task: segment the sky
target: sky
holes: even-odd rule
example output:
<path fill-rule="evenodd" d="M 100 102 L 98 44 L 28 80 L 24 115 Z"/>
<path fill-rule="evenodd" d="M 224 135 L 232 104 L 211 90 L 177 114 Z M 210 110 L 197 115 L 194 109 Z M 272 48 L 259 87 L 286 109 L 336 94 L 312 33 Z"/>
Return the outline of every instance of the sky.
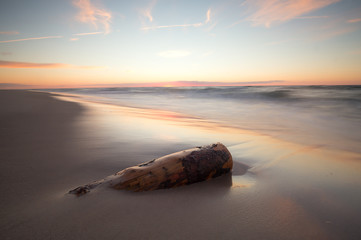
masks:
<path fill-rule="evenodd" d="M 0 7 L 0 88 L 33 88 L 127 86 L 234 85 L 318 85 L 361 84 L 361 0 L 355 0 L 130 0 L 1 0 Z"/>

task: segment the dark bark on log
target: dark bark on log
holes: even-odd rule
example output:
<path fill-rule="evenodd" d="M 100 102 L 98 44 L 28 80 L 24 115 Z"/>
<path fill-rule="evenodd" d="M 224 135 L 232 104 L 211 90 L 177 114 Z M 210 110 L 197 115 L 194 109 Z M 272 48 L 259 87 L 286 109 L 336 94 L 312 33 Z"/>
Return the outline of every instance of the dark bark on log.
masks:
<path fill-rule="evenodd" d="M 164 156 L 136 166 L 127 168 L 113 175 L 101 180 L 77 188 L 68 192 L 77 195 L 83 195 L 99 185 L 107 183 L 111 187 L 115 189 L 124 189 L 134 191 L 145 191 L 177 187 L 211 179 L 230 172 L 233 166 L 232 156 L 226 147 L 220 143 L 190 149 Z"/>

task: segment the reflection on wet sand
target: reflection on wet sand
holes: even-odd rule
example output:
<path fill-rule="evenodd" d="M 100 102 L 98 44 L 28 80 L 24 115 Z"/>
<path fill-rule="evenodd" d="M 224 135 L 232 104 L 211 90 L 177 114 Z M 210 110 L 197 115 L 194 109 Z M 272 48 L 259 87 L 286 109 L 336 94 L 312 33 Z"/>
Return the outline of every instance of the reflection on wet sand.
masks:
<path fill-rule="evenodd" d="M 178 150 L 219 141 L 224 143 L 230 151 L 235 162 L 233 174 L 209 181 L 169 191 L 161 190 L 156 193 L 144 193 L 137 195 L 154 200 L 160 198 L 171 199 L 177 203 L 187 202 L 190 196 L 198 201 L 210 204 L 218 203 L 220 207 L 214 211 L 219 217 L 215 220 L 209 220 L 213 224 L 220 225 L 231 232 L 224 235 L 229 238 L 236 236 L 256 236 L 258 231 L 260 239 L 265 236 L 270 239 L 340 239 L 342 235 L 354 240 L 359 231 L 356 225 L 357 213 L 361 212 L 361 194 L 359 190 L 361 186 L 361 156 L 357 153 L 334 150 L 321 145 L 302 145 L 290 141 L 286 142 L 267 135 L 230 126 L 222 122 L 211 122 L 200 118 L 167 111 L 143 108 L 136 108 L 74 100 L 84 105 L 89 110 L 78 121 L 78 129 L 86 135 L 87 143 L 92 140 L 94 145 L 107 149 L 111 146 L 116 149 L 117 145 L 129 143 L 129 149 L 123 148 L 122 151 L 130 151 L 127 156 L 136 156 L 124 165 L 117 163 L 122 168 L 159 157 Z M 200 215 L 196 219 L 201 221 L 208 212 L 203 205 L 196 204 L 199 208 L 191 210 Z M 248 172 L 240 171 L 239 165 L 247 164 L 249 168 Z M 350 227 L 348 234 L 342 231 Z M 170 146 L 171 150 L 161 147 Z M 148 214 L 154 211 L 147 209 Z M 120 158 L 124 162 L 128 161 Z"/>
<path fill-rule="evenodd" d="M 79 102 L 84 105 L 89 109 L 87 114 L 91 116 L 91 123 L 80 119 L 80 124 L 85 124 L 87 129 L 93 129 L 89 125 L 101 126 L 104 130 L 96 133 L 101 138 L 122 138 L 126 137 L 131 141 L 136 141 L 137 139 L 175 143 L 185 143 L 190 146 L 203 145 L 217 141 L 225 143 L 229 148 L 236 163 L 248 165 L 252 173 L 261 172 L 273 167 L 275 168 L 285 165 L 290 165 L 294 168 L 292 171 L 301 171 L 307 169 L 308 172 L 317 172 L 322 173 L 325 169 L 323 165 L 325 161 L 332 162 L 331 166 L 336 166 L 343 171 L 354 170 L 357 172 L 360 170 L 361 155 L 356 153 L 345 152 L 328 149 L 322 146 L 305 146 L 290 142 L 286 142 L 266 135 L 225 125 L 225 123 L 211 122 L 200 118 L 173 112 L 163 110 L 143 108 L 137 108 L 107 104 L 90 102 L 78 98 L 58 97 L 64 100 Z M 240 175 L 245 173 L 238 173 L 236 167 L 233 171 L 235 175 Z M 311 163 L 309 159 L 314 159 Z M 298 166 L 301 164 L 305 166 Z"/>

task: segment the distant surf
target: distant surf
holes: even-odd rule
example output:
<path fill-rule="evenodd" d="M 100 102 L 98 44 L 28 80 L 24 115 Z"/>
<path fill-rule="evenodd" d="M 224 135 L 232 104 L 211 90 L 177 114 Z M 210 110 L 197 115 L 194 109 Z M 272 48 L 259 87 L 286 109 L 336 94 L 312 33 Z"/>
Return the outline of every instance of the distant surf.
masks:
<path fill-rule="evenodd" d="M 109 88 L 50 89 L 46 91 L 80 95 L 88 100 L 123 106 L 148 108 L 172 111 L 219 123 L 225 125 L 259 132 L 291 141 L 323 146 L 332 148 L 343 149 L 360 153 L 361 137 L 361 86 L 239 86 L 235 87 L 183 87 Z"/>

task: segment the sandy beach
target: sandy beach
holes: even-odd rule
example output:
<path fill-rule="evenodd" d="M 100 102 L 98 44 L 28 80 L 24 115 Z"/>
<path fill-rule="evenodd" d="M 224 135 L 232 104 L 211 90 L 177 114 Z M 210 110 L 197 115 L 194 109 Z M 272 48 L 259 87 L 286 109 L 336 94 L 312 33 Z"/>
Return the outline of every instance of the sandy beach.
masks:
<path fill-rule="evenodd" d="M 79 97 L 62 96 L 39 92 L 3 90 L 0 94 L 0 191 L 0 239 L 359 239 L 361 235 L 361 177 L 361 155 L 356 152 L 332 149 L 315 145 L 303 145 L 278 139 L 272 136 L 229 126 L 188 115 L 162 110 L 118 106 L 97 102 L 86 101 Z M 81 197 L 69 195 L 68 191 L 76 187 L 105 177 L 127 167 L 151 160 L 177 151 L 214 142 L 222 142 L 228 147 L 234 159 L 235 165 L 233 173 L 209 181 L 178 188 L 137 193 L 101 188 Z M 238 164 L 247 164 L 251 169 L 244 174 Z"/>

